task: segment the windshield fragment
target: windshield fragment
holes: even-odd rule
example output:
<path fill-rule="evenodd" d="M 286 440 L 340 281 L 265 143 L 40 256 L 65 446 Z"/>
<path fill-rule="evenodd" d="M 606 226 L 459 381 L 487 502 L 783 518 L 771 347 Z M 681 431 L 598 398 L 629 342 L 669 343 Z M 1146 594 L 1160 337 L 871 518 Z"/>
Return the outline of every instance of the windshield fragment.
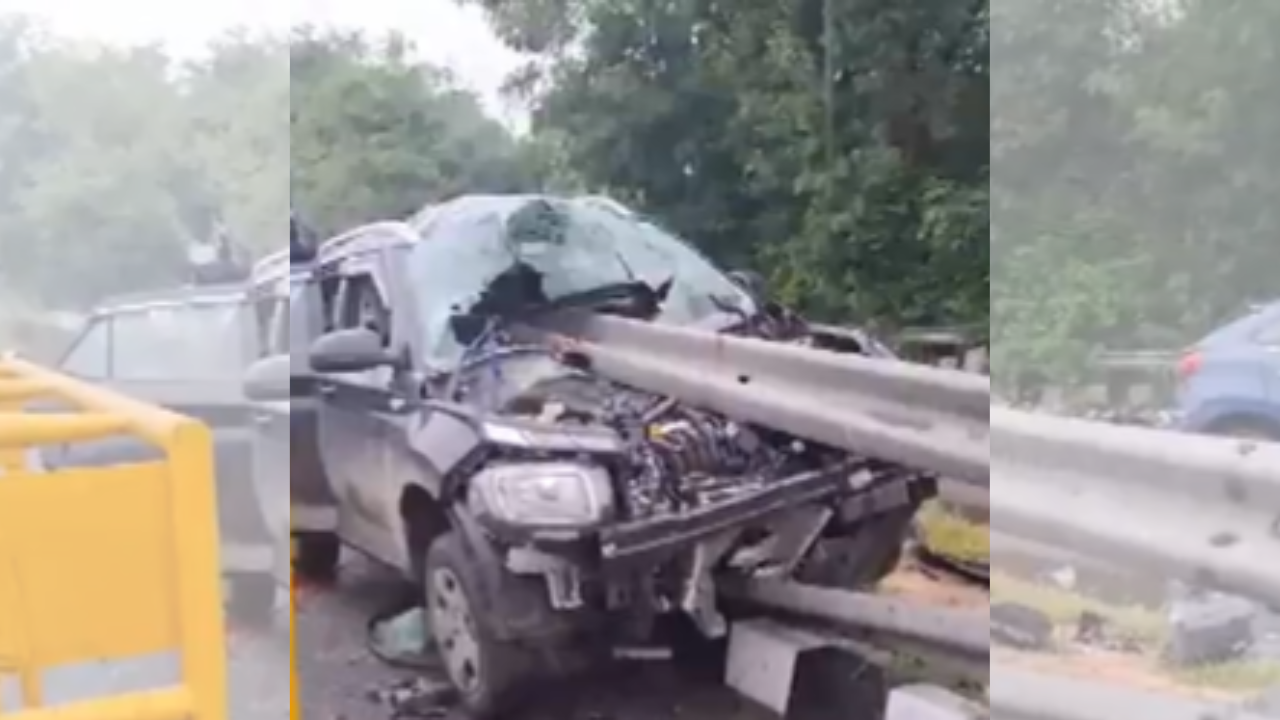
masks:
<path fill-rule="evenodd" d="M 423 211 L 412 222 L 424 240 L 412 251 L 411 270 L 419 297 L 429 355 L 428 364 L 445 369 L 454 365 L 464 350 L 449 330 L 450 316 L 471 309 L 494 280 L 519 263 L 533 269 L 539 277 L 541 292 L 549 302 L 603 288 L 640 281 L 654 288 L 672 283 L 656 322 L 680 325 L 694 325 L 715 316 L 753 314 L 753 301 L 710 261 L 672 234 L 614 204 L 601 203 L 598 199 L 570 200 L 534 196 L 465 198 Z"/>

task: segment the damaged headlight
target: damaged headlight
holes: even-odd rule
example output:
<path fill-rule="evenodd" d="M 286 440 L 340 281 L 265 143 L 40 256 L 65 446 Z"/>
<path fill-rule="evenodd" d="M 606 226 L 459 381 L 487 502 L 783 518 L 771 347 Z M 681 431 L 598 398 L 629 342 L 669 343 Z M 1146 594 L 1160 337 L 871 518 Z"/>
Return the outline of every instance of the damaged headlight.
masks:
<path fill-rule="evenodd" d="M 588 527 L 610 519 L 614 510 L 613 490 L 608 472 L 603 468 L 575 463 L 530 462 L 524 463 L 496 465 L 485 469 L 472 478 L 468 499 L 471 510 L 478 516 L 489 516 L 498 521 L 513 525 L 553 528 L 575 528 Z"/>
<path fill-rule="evenodd" d="M 486 421 L 481 427 L 482 435 L 487 442 L 507 447 L 576 452 L 603 453 L 617 453 L 624 449 L 623 443 L 615 433 L 604 428 L 580 427 L 565 429 L 549 424 L 545 427 L 525 427 Z"/>

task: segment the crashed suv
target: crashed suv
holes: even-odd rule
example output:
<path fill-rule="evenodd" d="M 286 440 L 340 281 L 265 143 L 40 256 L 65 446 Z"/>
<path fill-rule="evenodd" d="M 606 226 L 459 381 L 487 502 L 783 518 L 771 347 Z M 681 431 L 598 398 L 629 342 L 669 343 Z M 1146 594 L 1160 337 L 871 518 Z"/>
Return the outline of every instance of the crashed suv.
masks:
<path fill-rule="evenodd" d="M 330 324 L 308 354 L 318 402 L 318 453 L 338 506 L 340 540 L 421 582 L 432 636 L 467 709 L 481 718 L 501 713 L 536 677 L 579 668 L 599 653 L 649 641 L 659 618 L 684 613 L 708 636 L 722 636 L 727 628 L 716 599 L 722 577 L 768 574 L 845 587 L 873 583 L 895 567 L 914 509 L 935 490 L 932 478 L 754 426 L 602 377 L 541 340 L 537 327 L 561 313 L 601 312 L 652 322 L 879 354 L 886 351 L 859 333 L 815 335 L 802 320 L 763 299 L 749 277 L 727 275 L 675 236 L 608 200 L 507 196 L 463 198 L 426 209 L 409 221 L 362 228 L 320 246 L 308 302 L 321 303 Z"/>

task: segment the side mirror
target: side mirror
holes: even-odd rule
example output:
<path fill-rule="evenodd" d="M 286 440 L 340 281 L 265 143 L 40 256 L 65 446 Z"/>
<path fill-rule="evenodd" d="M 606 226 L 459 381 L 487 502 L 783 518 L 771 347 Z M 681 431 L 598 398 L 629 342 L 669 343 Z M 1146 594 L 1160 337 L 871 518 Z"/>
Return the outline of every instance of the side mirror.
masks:
<path fill-rule="evenodd" d="M 366 328 L 357 328 L 333 332 L 323 336 L 313 343 L 310 350 L 311 369 L 316 373 L 333 374 L 365 372 L 383 367 L 397 365 L 397 359 L 383 346 L 382 339 L 379 334 Z"/>
<path fill-rule="evenodd" d="M 291 365 L 290 356 L 280 355 L 259 361 L 252 365 L 247 372 L 244 381 L 244 392 L 249 401 L 266 403 L 290 401 L 291 396 Z"/>

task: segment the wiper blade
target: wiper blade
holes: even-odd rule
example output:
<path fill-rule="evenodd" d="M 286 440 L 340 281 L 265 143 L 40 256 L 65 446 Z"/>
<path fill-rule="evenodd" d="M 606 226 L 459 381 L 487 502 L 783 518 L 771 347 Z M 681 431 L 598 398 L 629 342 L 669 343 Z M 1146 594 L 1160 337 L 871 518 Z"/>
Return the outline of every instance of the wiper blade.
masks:
<path fill-rule="evenodd" d="M 640 313 L 657 312 L 665 298 L 669 284 L 656 289 L 641 281 L 628 281 L 604 285 L 587 290 L 571 293 L 557 298 L 535 309 L 533 314 L 541 314 L 569 309 L 588 309 L 625 302 L 636 304 Z"/>

